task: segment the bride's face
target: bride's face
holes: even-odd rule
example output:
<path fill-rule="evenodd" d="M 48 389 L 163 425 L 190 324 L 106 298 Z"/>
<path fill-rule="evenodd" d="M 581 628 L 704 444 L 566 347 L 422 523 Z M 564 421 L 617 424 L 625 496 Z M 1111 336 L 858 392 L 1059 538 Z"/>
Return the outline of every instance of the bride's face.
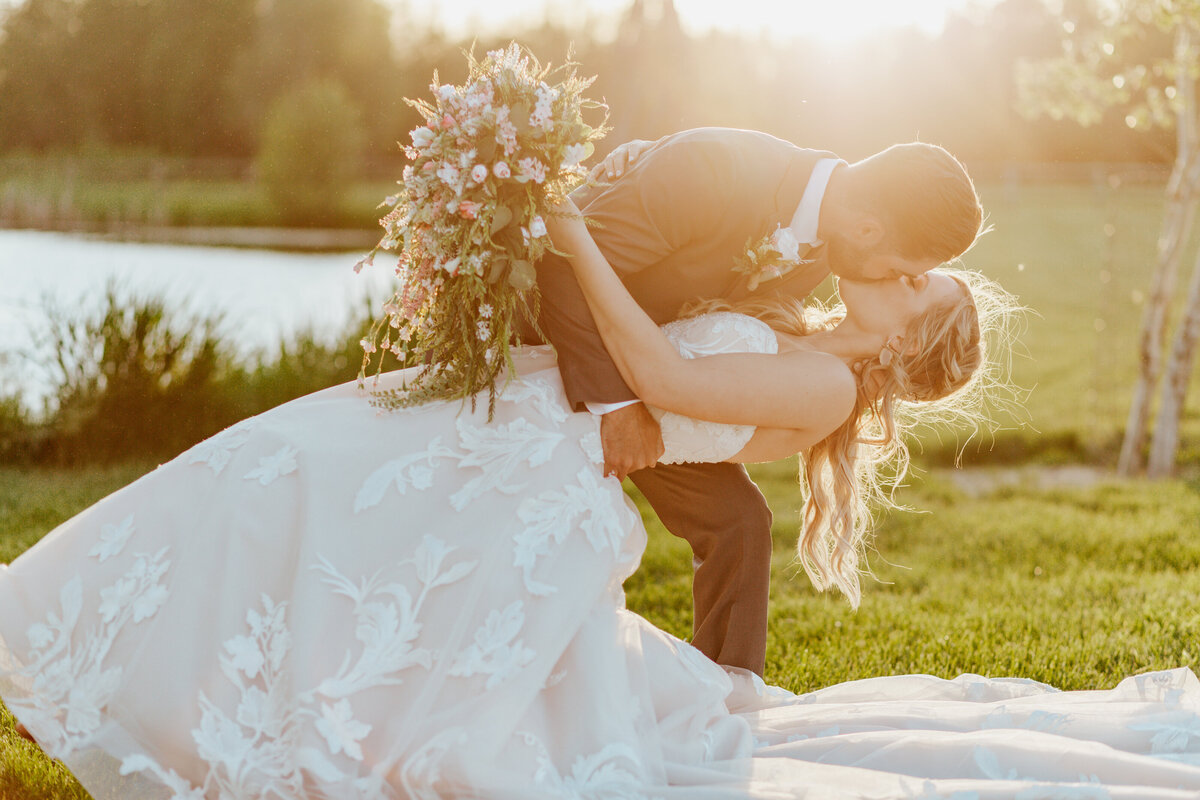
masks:
<path fill-rule="evenodd" d="M 838 278 L 838 293 L 846 309 L 847 318 L 851 320 L 863 331 L 880 334 L 886 338 L 903 333 L 913 318 L 938 305 L 952 303 L 964 295 L 965 287 L 947 273 L 932 270 L 916 276 L 905 276 L 896 280 L 859 281 L 844 277 Z"/>

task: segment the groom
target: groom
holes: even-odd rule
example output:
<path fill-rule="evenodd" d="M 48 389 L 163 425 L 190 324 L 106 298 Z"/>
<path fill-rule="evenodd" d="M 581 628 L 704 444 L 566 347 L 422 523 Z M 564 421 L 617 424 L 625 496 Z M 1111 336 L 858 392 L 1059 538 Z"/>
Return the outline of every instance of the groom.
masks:
<path fill-rule="evenodd" d="M 884 280 L 920 274 L 967 251 L 980 231 L 983 213 L 973 186 L 961 164 L 940 147 L 919 143 L 897 145 L 860 162 L 846 164 L 831 153 L 802 149 L 762 132 L 703 127 L 674 134 L 652 143 L 606 186 L 581 188 L 572 197 L 586 217 L 598 223 L 591 235 L 637 301 L 660 324 L 673 320 L 687 303 L 706 298 L 740 299 L 782 292 L 803 299 L 830 273 L 851 279 Z M 695 555 L 693 644 L 715 662 L 762 673 L 765 662 L 772 516 L 762 495 L 739 463 L 655 465 L 664 448 L 657 423 L 624 383 L 604 346 L 571 268 L 550 253 L 538 264 L 542 328 L 555 348 L 567 395 L 574 408 L 599 413 L 606 474 L 631 478 L 671 533 L 689 541 Z M 756 281 L 732 267 L 748 244 L 774 232 L 778 226 L 791 229 L 805 262 L 780 278 Z"/>

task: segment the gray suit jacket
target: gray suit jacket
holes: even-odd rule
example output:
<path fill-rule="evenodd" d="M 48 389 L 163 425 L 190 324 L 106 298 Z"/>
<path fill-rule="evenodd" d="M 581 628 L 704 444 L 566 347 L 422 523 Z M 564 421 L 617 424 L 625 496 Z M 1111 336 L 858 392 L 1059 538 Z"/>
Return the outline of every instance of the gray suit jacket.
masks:
<path fill-rule="evenodd" d="M 587 217 L 600 225 L 591 229 L 593 238 L 639 304 L 660 324 L 672 320 L 688 302 L 712 298 L 735 300 L 748 296 L 747 277 L 731 269 L 747 243 L 791 222 L 815 163 L 831 153 L 802 149 L 766 133 L 728 128 L 698 128 L 663 137 L 639 157 L 629 170 L 607 187 L 583 188 L 572 197 Z M 617 402 L 634 398 L 607 353 L 570 266 L 550 253 L 538 264 L 542 328 L 556 349 L 568 398 L 578 410 L 585 402 Z M 779 279 L 762 283 L 754 294 L 784 292 L 804 298 L 829 272 L 822 258 Z"/>

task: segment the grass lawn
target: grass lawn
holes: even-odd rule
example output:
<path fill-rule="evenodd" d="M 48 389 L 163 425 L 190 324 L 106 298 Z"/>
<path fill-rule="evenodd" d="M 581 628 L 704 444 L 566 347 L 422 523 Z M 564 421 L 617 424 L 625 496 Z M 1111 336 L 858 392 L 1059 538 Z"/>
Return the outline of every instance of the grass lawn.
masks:
<path fill-rule="evenodd" d="M 793 461 L 755 467 L 753 472 L 775 509 L 776 558 L 773 580 L 767 680 L 799 692 L 847 680 L 898 673 L 1016 675 L 1044 681 L 1065 689 L 1104 688 L 1135 672 L 1199 664 L 1200 636 L 1200 480 L 1112 483 L 1071 490 L 1001 489 L 976 496 L 965 494 L 943 473 L 926 474 L 904 493 L 904 502 L 929 513 L 893 513 L 880 522 L 871 566 L 880 582 L 867 581 L 858 613 L 833 595 L 816 595 L 790 564 L 800 500 Z M 145 472 L 151 465 L 78 471 L 0 469 L 0 561 L 10 561 L 60 521 Z M 690 630 L 690 556 L 685 543 L 664 533 L 643 503 L 651 538 L 642 567 L 627 584 L 629 606 L 670 632 L 685 637 Z M 0 800 L 87 797 L 61 769 L 14 735 L 11 718 L 0 709 Z"/>
<path fill-rule="evenodd" d="M 1017 457 L 1032 452 L 1045 461 L 1101 458 L 1114 465 L 1138 367 L 1137 353 L 1145 302 L 1154 268 L 1155 244 L 1161 219 L 1163 189 L 1157 185 L 1123 185 L 1119 187 L 1057 184 L 1024 184 L 1017 187 L 981 183 L 979 191 L 993 229 L 963 258 L 964 264 L 997 280 L 1033 311 L 1013 362 L 1013 377 L 1026 391 L 1027 428 L 1000 434 L 997 451 L 1004 451 L 1003 442 L 1024 444 L 1010 449 Z M 1195 370 L 1183 425 L 1184 459 L 1200 464 L 1200 370 Z M 1179 277 L 1175 321 L 1185 293 L 1182 285 L 1191 267 L 1188 257 Z M 999 454 L 984 454 L 974 461 L 985 462 Z"/>

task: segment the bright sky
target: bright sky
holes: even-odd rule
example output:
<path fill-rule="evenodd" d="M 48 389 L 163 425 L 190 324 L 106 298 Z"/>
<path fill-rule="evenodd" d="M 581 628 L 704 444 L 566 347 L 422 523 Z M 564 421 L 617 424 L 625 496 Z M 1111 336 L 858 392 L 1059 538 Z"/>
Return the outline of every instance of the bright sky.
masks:
<path fill-rule="evenodd" d="M 717 29 L 755 33 L 766 30 L 773 36 L 783 39 L 804 35 L 835 42 L 852 40 L 887 28 L 915 27 L 932 34 L 940 31 L 947 11 L 971 6 L 990 5 L 993 0 L 818 0 L 674 0 L 682 23 L 691 33 Z M 539 23 L 549 13 L 550 20 L 576 25 L 587 20 L 589 12 L 615 16 L 628 8 L 633 0 L 391 0 L 408 9 L 418 20 L 429 23 L 453 36 L 464 36 L 476 32 L 507 28 L 514 24 Z M 657 7 L 661 0 L 646 0 L 648 9 Z"/>

